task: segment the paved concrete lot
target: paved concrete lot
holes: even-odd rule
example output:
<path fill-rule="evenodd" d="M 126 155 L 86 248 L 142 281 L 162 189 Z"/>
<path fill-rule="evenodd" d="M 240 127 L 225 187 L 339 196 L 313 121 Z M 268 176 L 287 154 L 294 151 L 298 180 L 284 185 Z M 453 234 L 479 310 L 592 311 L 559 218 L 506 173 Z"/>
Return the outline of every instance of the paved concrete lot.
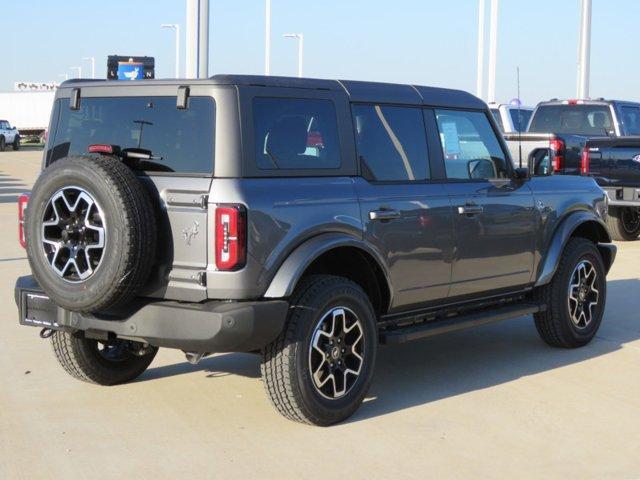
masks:
<path fill-rule="evenodd" d="M 162 349 L 148 371 L 135 383 L 114 387 L 97 387 L 72 380 L 56 363 L 48 341 L 40 340 L 36 329 L 19 327 L 13 297 L 14 278 L 29 272 L 25 254 L 17 244 L 16 199 L 20 192 L 29 189 L 38 171 L 41 151 L 0 152 L 0 471 L 0 478 L 175 478 L 569 478 L 640 478 L 640 242 L 619 245 L 618 259 L 609 277 L 608 302 L 604 322 L 595 341 L 579 350 L 555 350 L 541 342 L 529 317 L 381 350 L 372 387 L 366 403 L 348 423 L 324 429 L 294 424 L 281 418 L 270 406 L 260 381 L 258 357 L 245 354 L 218 355 L 204 360 L 196 367 L 187 364 L 180 352 Z"/>

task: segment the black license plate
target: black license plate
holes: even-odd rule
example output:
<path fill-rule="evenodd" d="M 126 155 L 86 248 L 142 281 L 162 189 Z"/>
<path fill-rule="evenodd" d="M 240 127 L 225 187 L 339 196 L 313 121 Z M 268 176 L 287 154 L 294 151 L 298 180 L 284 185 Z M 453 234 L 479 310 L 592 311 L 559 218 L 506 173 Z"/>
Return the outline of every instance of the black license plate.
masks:
<path fill-rule="evenodd" d="M 60 329 L 63 327 L 57 322 L 58 316 L 58 309 L 54 302 L 44 293 L 39 292 L 21 291 L 20 320 L 20 324 L 30 326 L 54 329 Z"/>

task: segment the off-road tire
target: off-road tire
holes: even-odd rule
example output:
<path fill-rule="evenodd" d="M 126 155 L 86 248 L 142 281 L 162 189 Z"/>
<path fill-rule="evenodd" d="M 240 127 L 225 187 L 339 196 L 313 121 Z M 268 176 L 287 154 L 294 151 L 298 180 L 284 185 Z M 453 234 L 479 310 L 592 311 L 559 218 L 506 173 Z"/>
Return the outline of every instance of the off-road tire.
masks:
<path fill-rule="evenodd" d="M 56 161 L 42 172 L 34 186 L 25 214 L 27 253 L 32 272 L 37 282 L 57 305 L 69 310 L 83 312 L 98 312 L 125 303 L 136 295 L 145 285 L 155 261 L 157 237 L 156 216 L 149 194 L 130 168 L 114 157 L 87 155 L 69 157 Z M 102 260 L 92 275 L 84 280 L 72 283 L 65 280 L 54 271 L 45 255 L 42 244 L 42 225 L 44 212 L 51 197 L 57 191 L 71 186 L 83 188 L 93 196 L 102 209 L 105 220 L 106 240 Z"/>
<path fill-rule="evenodd" d="M 0 152 L 4 151 L 5 149 L 5 140 L 4 136 L 0 136 Z"/>
<path fill-rule="evenodd" d="M 117 361 L 109 360 L 100 355 L 96 347 L 97 341 L 84 338 L 76 334 L 56 330 L 51 337 L 51 342 L 55 356 L 60 364 L 69 375 L 76 379 L 90 383 L 107 386 L 125 383 L 135 379 L 145 371 L 154 359 L 158 349 L 155 347 L 147 346 L 145 355 L 139 356 L 132 353 Z"/>
<path fill-rule="evenodd" d="M 13 142 L 12 147 L 14 151 L 18 151 L 20 148 L 20 139 L 19 135 L 16 135 Z"/>
<path fill-rule="evenodd" d="M 547 306 L 545 311 L 534 314 L 535 325 L 539 334 L 544 341 L 551 346 L 565 348 L 575 348 L 583 346 L 590 342 L 596 334 L 601 323 L 606 303 L 606 272 L 601 255 L 594 243 L 584 238 L 574 238 L 569 241 L 564 250 L 557 269 L 550 283 L 537 288 L 534 292 L 536 299 Z M 593 319 L 589 325 L 582 329 L 577 328 L 571 320 L 568 305 L 569 285 L 574 269 L 583 259 L 588 260 L 596 270 L 600 295 Z"/>
<path fill-rule="evenodd" d="M 303 423 L 326 426 L 342 421 L 354 413 L 363 401 L 369 387 L 373 371 L 378 343 L 376 317 L 369 299 L 360 286 L 345 278 L 327 275 L 314 275 L 303 280 L 292 297 L 290 310 L 283 330 L 277 339 L 263 349 L 262 356 L 261 372 L 267 395 L 279 413 L 291 420 Z M 308 367 L 308 359 L 311 337 L 315 326 L 325 312 L 336 305 L 354 310 L 363 325 L 364 349 L 364 361 L 360 375 L 352 387 L 343 397 L 331 399 L 322 397 L 314 388 Z"/>
<path fill-rule="evenodd" d="M 632 207 L 609 207 L 607 219 L 607 225 L 613 239 L 619 241 L 632 241 L 637 240 L 640 235 L 640 222 L 631 227 L 625 223 L 624 210 Z M 636 209 L 636 214 L 640 214 L 640 210 Z"/>

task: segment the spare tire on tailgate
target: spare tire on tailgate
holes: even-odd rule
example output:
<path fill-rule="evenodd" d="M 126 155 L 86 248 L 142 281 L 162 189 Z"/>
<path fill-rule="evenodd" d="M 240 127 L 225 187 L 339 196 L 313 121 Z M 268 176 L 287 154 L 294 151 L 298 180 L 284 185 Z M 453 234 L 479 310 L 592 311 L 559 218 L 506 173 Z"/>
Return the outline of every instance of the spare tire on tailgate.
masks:
<path fill-rule="evenodd" d="M 94 155 L 69 157 L 56 161 L 43 171 L 34 185 L 25 214 L 25 222 L 28 258 L 34 277 L 43 289 L 56 304 L 69 310 L 84 312 L 102 311 L 130 300 L 145 285 L 154 262 L 156 250 L 156 219 L 149 194 L 130 168 L 117 157 Z"/>

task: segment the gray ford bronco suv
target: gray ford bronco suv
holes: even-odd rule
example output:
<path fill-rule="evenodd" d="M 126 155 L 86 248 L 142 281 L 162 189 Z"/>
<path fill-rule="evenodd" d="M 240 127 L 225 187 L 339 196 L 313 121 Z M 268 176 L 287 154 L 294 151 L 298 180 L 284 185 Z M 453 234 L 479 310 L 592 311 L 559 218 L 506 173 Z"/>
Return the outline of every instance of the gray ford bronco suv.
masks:
<path fill-rule="evenodd" d="M 515 169 L 486 104 L 466 92 L 420 86 L 273 77 L 220 75 L 204 80 L 154 80 L 126 83 L 103 81 L 68 81 L 57 91 L 41 173 L 29 197 L 19 200 L 22 237 L 33 275 L 19 278 L 15 290 L 21 324 L 42 327 L 41 336 L 50 337 L 57 360 L 72 377 L 107 386 L 130 381 L 144 372 L 160 347 L 182 349 L 193 363 L 214 352 L 256 352 L 262 356 L 261 372 L 268 396 L 279 412 L 291 420 L 326 426 L 345 419 L 359 407 L 369 388 L 379 344 L 394 344 L 493 321 L 533 314 L 538 334 L 550 345 L 574 349 L 591 341 L 599 327 L 606 304 L 606 275 L 616 254 L 606 227 L 607 199 L 593 179 L 576 176 L 531 177 L 527 169 Z"/>

